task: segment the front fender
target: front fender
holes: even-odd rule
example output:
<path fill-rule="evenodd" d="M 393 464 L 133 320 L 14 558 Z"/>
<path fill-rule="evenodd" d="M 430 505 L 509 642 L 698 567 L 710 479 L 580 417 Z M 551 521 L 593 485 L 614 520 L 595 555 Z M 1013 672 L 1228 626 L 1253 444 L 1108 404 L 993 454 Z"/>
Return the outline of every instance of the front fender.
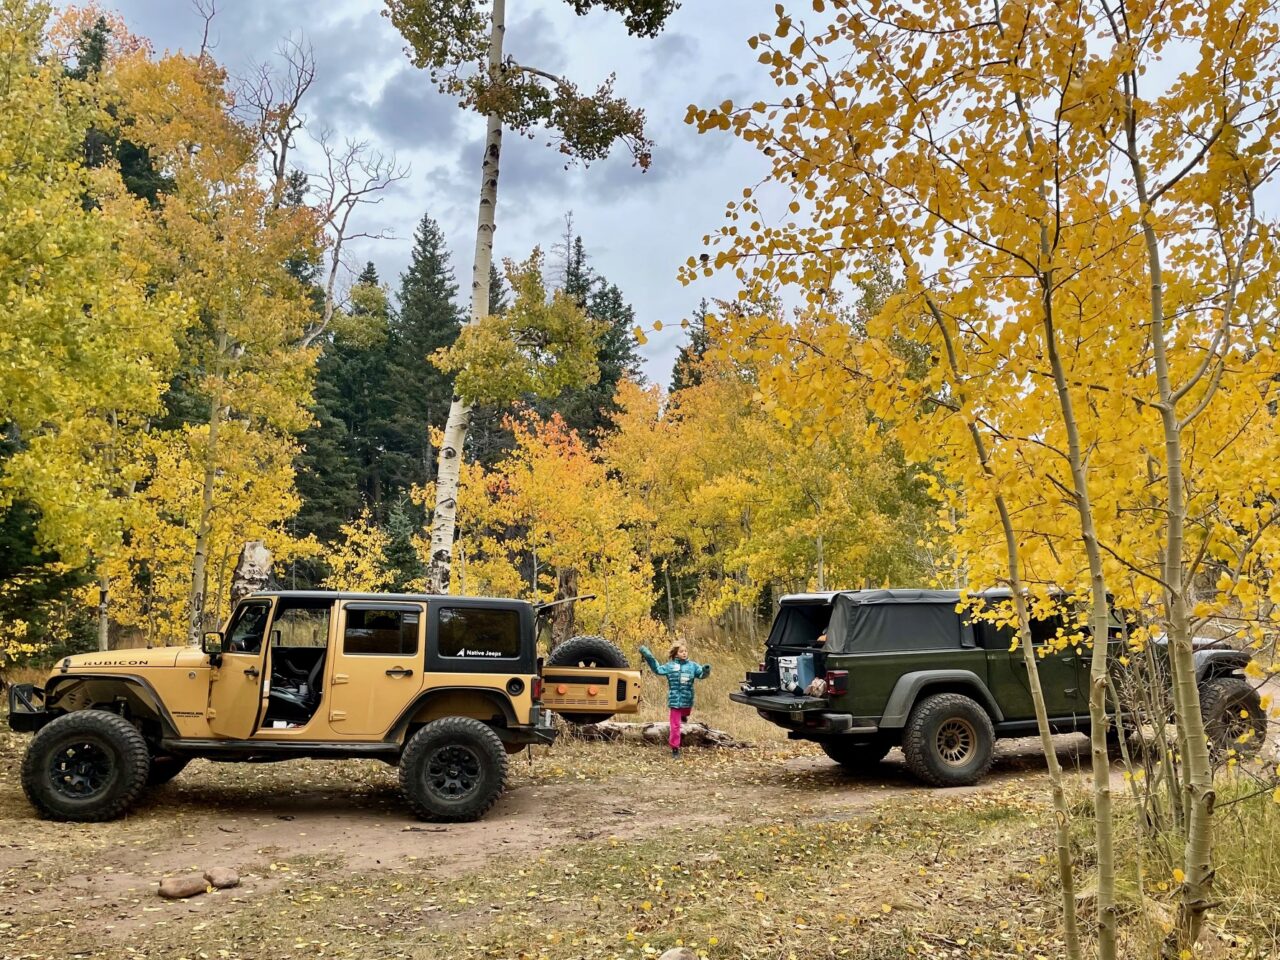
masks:
<path fill-rule="evenodd" d="M 920 694 L 934 688 L 940 688 L 948 692 L 960 692 L 972 697 L 984 706 L 995 722 L 1002 722 L 1004 718 L 1001 710 L 984 682 L 973 671 L 950 669 L 916 671 L 902 675 L 896 683 L 883 710 L 879 725 L 883 729 L 901 729 L 905 727 L 911 710 Z"/>
<path fill-rule="evenodd" d="M 1193 653 L 1197 682 L 1203 682 L 1214 677 L 1231 675 L 1244 670 L 1253 658 L 1246 652 L 1228 648 L 1220 649 L 1200 649 Z"/>
<path fill-rule="evenodd" d="M 112 701 L 118 696 L 124 696 L 135 715 L 153 718 L 159 722 L 163 737 L 179 737 L 177 725 L 165 704 L 151 684 L 141 677 L 125 674 L 54 674 L 46 682 L 44 697 L 45 710 L 52 715 L 62 712 L 90 708 L 96 703 L 109 702 L 102 699 L 103 691 L 113 694 Z M 79 702 L 78 693 L 82 688 L 86 693 L 83 703 Z"/>

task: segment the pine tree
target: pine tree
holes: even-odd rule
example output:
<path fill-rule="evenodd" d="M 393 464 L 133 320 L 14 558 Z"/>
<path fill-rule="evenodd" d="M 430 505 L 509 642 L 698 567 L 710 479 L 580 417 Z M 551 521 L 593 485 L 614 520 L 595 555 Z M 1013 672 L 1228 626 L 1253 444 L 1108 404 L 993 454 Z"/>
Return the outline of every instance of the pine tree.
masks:
<path fill-rule="evenodd" d="M 706 319 L 709 312 L 707 299 L 703 298 L 691 318 L 689 326 L 690 334 L 689 342 L 681 347 L 674 364 L 670 389 L 672 393 L 687 387 L 699 385 L 703 379 L 701 364 L 709 345 L 709 336 L 706 326 Z"/>
<path fill-rule="evenodd" d="M 384 553 L 386 563 L 392 577 L 387 589 L 397 592 L 407 591 L 415 581 L 420 582 L 427 573 L 413 538 L 420 535 L 426 519 L 421 508 L 406 497 L 399 499 L 390 505 L 385 530 L 388 540 Z"/>
<path fill-rule="evenodd" d="M 559 413 L 567 425 L 593 445 L 602 431 L 611 430 L 614 416 L 619 411 L 614 399 L 618 383 L 624 378 L 642 380 L 639 358 L 632 330 L 635 325 L 634 310 L 625 300 L 620 289 L 595 272 L 589 264 L 582 237 L 572 233 L 572 219 L 566 219 L 566 236 L 559 247 L 564 258 L 562 282 L 564 292 L 574 297 L 590 318 L 606 324 L 598 345 L 597 362 L 600 377 L 596 383 L 564 391 L 557 398 L 533 405 L 543 417 Z"/>
<path fill-rule="evenodd" d="M 491 469 L 507 455 L 514 446 L 514 435 L 503 422 L 510 411 L 505 407 L 482 404 L 478 404 L 473 408 L 465 455 L 467 459 Z M 509 306 L 508 292 L 505 279 L 495 265 L 490 264 L 489 315 L 503 314 Z"/>
<path fill-rule="evenodd" d="M 157 167 L 148 149 L 119 136 L 118 132 L 89 127 L 85 135 L 84 148 L 85 164 L 90 167 L 99 167 L 114 159 L 118 165 L 121 178 L 129 192 L 155 206 L 160 193 L 170 190 L 173 185 L 172 178 Z M 96 79 L 107 62 L 111 29 L 105 17 L 99 16 L 91 27 L 82 32 L 75 45 L 75 65 L 67 68 L 66 73 L 72 79 L 88 81 Z M 108 103 L 106 107 L 107 113 L 114 118 L 116 114 L 115 105 Z"/>
<path fill-rule="evenodd" d="M 342 524 L 353 520 L 366 504 L 377 511 L 386 482 L 382 450 L 384 439 L 383 424 L 387 405 L 388 321 L 386 310 L 377 306 L 385 301 L 375 296 L 372 308 L 363 297 L 355 296 L 350 313 L 337 324 L 318 363 L 312 413 L 316 422 L 300 437 L 304 450 L 298 460 L 297 488 L 304 501 L 295 525 L 299 534 L 313 534 L 322 541 L 336 540 Z M 355 289 L 380 290 L 377 268 L 370 261 L 358 277 Z"/>
<path fill-rule="evenodd" d="M 391 319 L 388 341 L 384 449 L 384 488 L 380 498 L 388 500 L 434 477 L 434 456 L 430 443 L 429 428 L 443 428 L 452 397 L 452 380 L 427 359 L 436 351 L 455 342 L 463 320 L 456 301 L 458 291 L 442 231 L 430 215 L 424 215 L 415 233 L 415 242 L 408 268 L 401 276 L 398 314 Z"/>

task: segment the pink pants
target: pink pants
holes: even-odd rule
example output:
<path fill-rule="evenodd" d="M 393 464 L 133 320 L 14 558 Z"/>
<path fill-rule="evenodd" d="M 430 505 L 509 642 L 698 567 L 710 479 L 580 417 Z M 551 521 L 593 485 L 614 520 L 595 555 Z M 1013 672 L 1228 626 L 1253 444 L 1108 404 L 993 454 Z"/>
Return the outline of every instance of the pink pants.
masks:
<path fill-rule="evenodd" d="M 682 721 L 687 720 L 691 712 L 691 708 L 671 708 L 669 719 L 670 724 L 669 743 L 672 748 L 679 748 L 681 744 L 681 725 Z"/>

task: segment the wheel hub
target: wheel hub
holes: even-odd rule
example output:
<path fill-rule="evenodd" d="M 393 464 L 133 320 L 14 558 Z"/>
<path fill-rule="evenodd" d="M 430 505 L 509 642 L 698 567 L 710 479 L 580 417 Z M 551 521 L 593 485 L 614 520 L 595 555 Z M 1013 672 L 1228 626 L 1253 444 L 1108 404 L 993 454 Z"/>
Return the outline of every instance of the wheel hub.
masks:
<path fill-rule="evenodd" d="M 478 790 L 481 777 L 481 764 L 479 756 L 470 748 L 462 745 L 450 745 L 438 749 L 432 753 L 427 762 L 427 784 L 435 792 L 450 799 L 460 799 Z"/>
<path fill-rule="evenodd" d="M 89 741 L 78 741 L 67 745 L 54 752 L 50 759 L 49 772 L 50 783 L 57 792 L 68 798 L 79 800 L 91 798 L 102 791 L 110 780 L 112 769 L 111 755 L 100 744 Z"/>
<path fill-rule="evenodd" d="M 949 718 L 939 727 L 936 737 L 936 744 L 939 757 L 945 762 L 954 766 L 963 765 L 971 759 L 976 748 L 977 739 L 973 726 L 966 720 L 959 718 Z"/>

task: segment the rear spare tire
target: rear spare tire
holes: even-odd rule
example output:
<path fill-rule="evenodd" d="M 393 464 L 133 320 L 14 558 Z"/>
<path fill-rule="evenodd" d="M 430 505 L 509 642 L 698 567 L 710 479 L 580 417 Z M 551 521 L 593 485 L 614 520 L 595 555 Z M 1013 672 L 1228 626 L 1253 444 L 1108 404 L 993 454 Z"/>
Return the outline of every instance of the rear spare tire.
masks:
<path fill-rule="evenodd" d="M 602 636 L 594 635 L 573 636 L 554 648 L 547 659 L 547 667 L 595 667 L 607 669 L 625 669 L 630 666 L 626 655 L 618 646 Z M 577 725 L 597 723 L 611 718 L 611 713 L 556 712 L 568 722 Z"/>
<path fill-rule="evenodd" d="M 475 719 L 463 717 L 446 717 L 428 723 L 416 732 L 403 751 L 399 765 L 401 787 L 411 807 L 418 816 L 425 820 L 461 822 L 478 820 L 491 808 L 505 788 L 507 780 L 507 755 L 501 740 L 489 726 Z"/>
<path fill-rule="evenodd" d="M 1228 750 L 1235 750 L 1238 755 L 1249 757 L 1256 755 L 1261 749 L 1265 740 L 1268 720 L 1258 692 L 1245 680 L 1237 677 L 1220 677 L 1204 682 L 1200 688 L 1201 712 L 1211 753 L 1215 759 L 1225 759 Z"/>
<path fill-rule="evenodd" d="M 989 770 L 994 758 L 994 728 L 985 710 L 968 696 L 952 693 L 943 693 L 925 697 L 916 704 L 909 717 L 904 732 L 902 748 L 908 767 L 917 778 L 933 786 L 967 786 L 978 782 Z"/>
<path fill-rule="evenodd" d="M 836 737 L 819 741 L 819 745 L 829 758 L 846 769 L 855 772 L 864 772 L 878 765 L 884 758 L 891 747 L 890 743 L 882 740 L 864 741 L 854 741 Z"/>
<path fill-rule="evenodd" d="M 119 715 L 101 710 L 82 710 L 60 716 L 49 723 L 35 735 L 24 757 L 21 773 L 22 786 L 29 800 L 45 818 L 57 820 L 84 822 L 100 822 L 118 818 L 135 803 L 147 785 L 151 762 L 146 740 L 134 725 Z"/>

